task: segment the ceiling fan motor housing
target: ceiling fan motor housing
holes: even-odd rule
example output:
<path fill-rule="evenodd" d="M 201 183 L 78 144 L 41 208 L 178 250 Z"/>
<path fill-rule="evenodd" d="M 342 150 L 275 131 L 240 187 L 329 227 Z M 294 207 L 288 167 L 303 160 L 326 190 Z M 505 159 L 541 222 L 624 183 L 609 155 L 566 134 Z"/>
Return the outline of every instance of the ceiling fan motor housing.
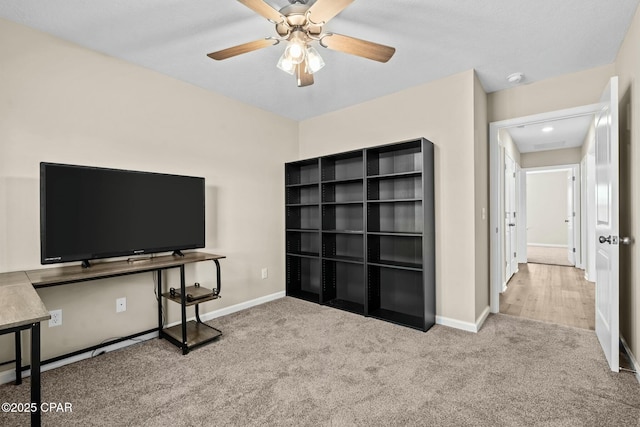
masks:
<path fill-rule="evenodd" d="M 290 5 L 286 6 L 279 10 L 280 14 L 284 16 L 285 20 L 280 23 L 276 23 L 276 31 L 280 37 L 287 37 L 291 34 L 293 29 L 299 29 L 309 35 L 318 36 L 322 33 L 322 25 L 315 25 L 308 20 L 306 14 L 310 6 L 302 3 L 293 3 Z"/>

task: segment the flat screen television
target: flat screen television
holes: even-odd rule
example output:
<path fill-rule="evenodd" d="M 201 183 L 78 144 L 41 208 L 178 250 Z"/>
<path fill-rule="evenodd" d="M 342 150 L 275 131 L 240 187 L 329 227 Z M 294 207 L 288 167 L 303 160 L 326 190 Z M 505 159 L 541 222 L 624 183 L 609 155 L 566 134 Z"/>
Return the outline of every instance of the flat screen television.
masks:
<path fill-rule="evenodd" d="M 83 266 L 89 266 L 89 260 L 110 257 L 137 255 L 200 248 L 205 247 L 205 178 L 155 173 L 61 164 L 42 162 L 40 166 L 40 208 L 41 264 L 49 264 L 83 260 Z"/>

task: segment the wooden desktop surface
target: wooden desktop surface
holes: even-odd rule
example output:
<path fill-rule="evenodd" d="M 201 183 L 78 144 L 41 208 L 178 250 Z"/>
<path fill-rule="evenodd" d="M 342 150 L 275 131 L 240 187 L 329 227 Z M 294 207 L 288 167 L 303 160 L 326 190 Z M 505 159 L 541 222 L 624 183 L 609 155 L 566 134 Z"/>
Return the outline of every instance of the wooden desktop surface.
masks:
<path fill-rule="evenodd" d="M 223 259 L 225 256 L 199 252 L 190 252 L 180 256 L 169 255 L 137 260 L 130 262 L 126 260 L 119 261 L 93 262 L 90 268 L 82 268 L 79 264 L 75 265 L 26 271 L 27 278 L 34 287 L 38 288 L 97 279 L 156 270 L 175 267 L 185 264 L 202 261 Z"/>
<path fill-rule="evenodd" d="M 7 273 L 0 273 L 0 330 L 27 325 L 50 319 L 50 315 L 31 283 L 25 272 L 11 272 Z"/>

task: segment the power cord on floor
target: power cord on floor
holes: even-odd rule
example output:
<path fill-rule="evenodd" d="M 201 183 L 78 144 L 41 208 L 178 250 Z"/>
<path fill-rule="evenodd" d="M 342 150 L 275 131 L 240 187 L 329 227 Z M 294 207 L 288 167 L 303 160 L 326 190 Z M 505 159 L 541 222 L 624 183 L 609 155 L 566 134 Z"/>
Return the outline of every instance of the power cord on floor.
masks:
<path fill-rule="evenodd" d="M 111 337 L 102 341 L 99 345 L 105 344 L 114 341 L 122 342 L 127 341 L 143 342 L 144 340 L 137 338 L 131 338 L 127 340 L 121 341 L 117 341 L 119 340 L 123 338 L 124 337 Z M 94 350 L 93 350 L 90 357 L 92 358 L 95 357 L 100 356 L 106 353 L 106 350 L 96 349 Z M 99 350 L 100 352 L 96 354 Z"/>

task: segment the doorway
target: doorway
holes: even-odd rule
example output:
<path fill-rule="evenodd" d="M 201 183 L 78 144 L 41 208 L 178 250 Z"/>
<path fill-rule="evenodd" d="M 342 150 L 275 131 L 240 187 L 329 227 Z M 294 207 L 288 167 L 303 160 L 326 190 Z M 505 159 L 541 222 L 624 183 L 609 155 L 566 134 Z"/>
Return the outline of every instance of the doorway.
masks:
<path fill-rule="evenodd" d="M 525 262 L 530 263 L 576 267 L 582 268 L 582 252 L 583 228 L 581 227 L 582 209 L 580 188 L 582 184 L 579 165 L 574 165 L 528 168 L 524 170 L 522 191 L 526 192 L 523 198 L 525 204 L 522 208 L 526 219 L 526 258 Z"/>
<path fill-rule="evenodd" d="M 569 149 L 579 147 L 589 136 L 588 124 L 583 130 L 584 134 L 579 136 L 580 143 L 571 147 L 566 141 L 565 137 L 540 142 L 541 138 L 535 138 L 530 144 L 533 149 L 525 160 L 515 144 L 519 133 L 536 131 L 552 133 L 548 128 L 559 128 L 559 123 L 572 119 L 582 120 L 586 123 L 592 123 L 599 107 L 598 103 L 581 107 L 490 123 L 490 170 L 491 236 L 490 240 L 491 252 L 491 283 L 490 298 L 491 312 L 496 313 L 500 312 L 500 294 L 507 289 L 508 271 L 506 267 L 508 262 L 506 241 L 507 237 L 505 199 L 506 182 L 505 173 L 505 159 L 508 154 L 522 168 L 516 197 L 520 202 L 519 210 L 516 208 L 516 235 L 518 240 L 514 245 L 520 249 L 517 259 L 520 265 L 527 263 L 526 247 L 527 225 L 524 193 L 526 193 L 526 168 L 561 166 L 573 169 L 578 183 L 588 174 L 583 174 L 578 166 L 582 162 L 583 154 L 579 148 L 577 156 L 568 162 L 555 153 L 566 155 Z M 583 228 L 581 222 L 587 218 L 587 211 L 577 215 L 572 225 L 573 232 L 581 236 Z M 583 239 L 578 238 L 575 245 L 577 257 L 574 261 L 576 266 L 582 267 Z M 582 206 L 581 191 L 577 188 L 572 196 L 574 207 Z M 569 245 L 567 242 L 567 258 Z"/>
<path fill-rule="evenodd" d="M 619 347 L 620 343 L 619 328 L 619 244 L 632 244 L 632 238 L 619 236 L 619 144 L 618 121 L 618 78 L 614 75 L 605 88 L 599 103 L 581 107 L 497 122 L 490 123 L 490 186 L 491 218 L 490 249 L 491 256 L 490 269 L 490 296 L 491 312 L 500 312 L 500 294 L 506 285 L 503 265 L 505 261 L 504 246 L 505 230 L 502 224 L 504 203 L 503 199 L 504 183 L 501 155 L 507 142 L 499 137 L 504 129 L 514 129 L 537 124 L 552 129 L 547 123 L 570 118 L 586 118 L 594 123 L 590 130 L 595 151 L 595 179 L 592 187 L 595 194 L 595 205 L 593 211 L 589 211 L 587 217 L 589 224 L 594 226 L 595 233 L 587 233 L 587 236 L 597 237 L 597 245 L 593 248 L 587 243 L 587 257 L 593 249 L 596 259 L 595 332 L 611 370 L 619 372 Z M 584 165 L 589 163 L 584 151 L 580 149 L 578 162 Z M 563 145 L 565 141 L 550 142 L 548 149 Z M 588 176 L 588 171 L 580 176 Z"/>

